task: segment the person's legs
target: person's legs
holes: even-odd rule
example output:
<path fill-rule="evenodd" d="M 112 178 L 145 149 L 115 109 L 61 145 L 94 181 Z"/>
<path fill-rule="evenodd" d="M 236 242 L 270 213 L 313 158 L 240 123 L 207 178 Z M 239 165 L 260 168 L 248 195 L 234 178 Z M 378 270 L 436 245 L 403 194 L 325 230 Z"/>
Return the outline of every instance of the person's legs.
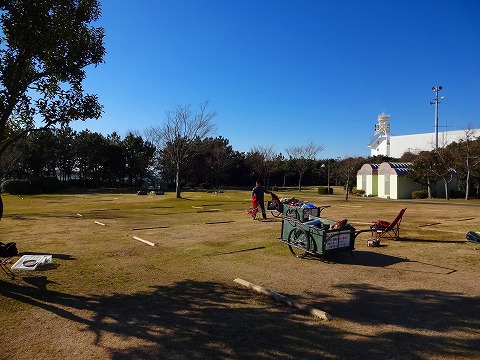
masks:
<path fill-rule="evenodd" d="M 260 207 L 263 219 L 264 220 L 266 220 L 266 212 L 264 204 L 264 202 L 260 202 Z"/>

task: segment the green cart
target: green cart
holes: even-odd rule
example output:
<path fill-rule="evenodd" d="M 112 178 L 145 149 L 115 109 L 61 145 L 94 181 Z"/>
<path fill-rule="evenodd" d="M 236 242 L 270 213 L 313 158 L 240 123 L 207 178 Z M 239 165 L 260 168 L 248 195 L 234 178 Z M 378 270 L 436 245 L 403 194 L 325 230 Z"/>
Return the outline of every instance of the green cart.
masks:
<path fill-rule="evenodd" d="M 341 222 L 337 222 L 325 218 L 309 215 L 305 216 L 302 209 L 297 209 L 293 213 L 292 209 L 284 208 L 281 233 L 279 240 L 288 245 L 289 249 L 294 256 L 301 258 L 305 257 L 307 254 L 324 257 L 330 254 L 346 251 L 352 252 L 354 249 L 355 239 L 359 233 L 370 230 L 357 230 L 345 220 Z"/>

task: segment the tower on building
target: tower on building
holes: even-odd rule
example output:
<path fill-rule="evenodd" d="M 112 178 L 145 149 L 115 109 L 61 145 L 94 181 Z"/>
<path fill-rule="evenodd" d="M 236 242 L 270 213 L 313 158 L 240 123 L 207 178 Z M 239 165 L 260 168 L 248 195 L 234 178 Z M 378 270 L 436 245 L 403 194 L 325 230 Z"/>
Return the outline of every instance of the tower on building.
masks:
<path fill-rule="evenodd" d="M 390 115 L 383 113 L 378 115 L 378 122 L 375 126 L 375 134 L 371 137 L 369 146 L 371 149 L 371 156 L 379 155 L 383 155 L 390 156 L 390 138 L 391 134 L 390 129 Z"/>

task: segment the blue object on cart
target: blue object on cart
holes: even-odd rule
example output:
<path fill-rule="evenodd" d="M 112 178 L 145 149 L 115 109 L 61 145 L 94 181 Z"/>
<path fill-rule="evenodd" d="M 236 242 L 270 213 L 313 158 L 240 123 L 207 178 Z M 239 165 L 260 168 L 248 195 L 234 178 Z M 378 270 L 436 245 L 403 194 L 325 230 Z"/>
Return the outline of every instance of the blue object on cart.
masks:
<path fill-rule="evenodd" d="M 466 239 L 471 242 L 478 243 L 480 243 L 480 232 L 470 231 L 466 234 Z"/>
<path fill-rule="evenodd" d="M 305 225 L 310 226 L 320 226 L 322 223 L 320 219 L 314 219 L 316 220 L 312 220 L 304 223 Z"/>

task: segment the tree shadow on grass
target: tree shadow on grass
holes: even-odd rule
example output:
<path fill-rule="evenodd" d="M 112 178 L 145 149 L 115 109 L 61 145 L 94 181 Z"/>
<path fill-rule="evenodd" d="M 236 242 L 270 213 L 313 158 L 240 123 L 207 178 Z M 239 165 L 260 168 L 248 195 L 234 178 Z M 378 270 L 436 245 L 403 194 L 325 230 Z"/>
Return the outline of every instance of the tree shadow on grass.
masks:
<path fill-rule="evenodd" d="M 350 300 L 340 301 L 323 293 L 315 293 L 314 298 L 323 300 L 317 304 L 311 304 L 338 317 L 330 322 L 319 320 L 243 288 L 212 282 L 183 281 L 167 286 L 154 286 L 150 291 L 128 294 L 78 296 L 0 280 L 0 295 L 35 306 L 81 325 L 96 336 L 93 345 L 108 350 L 112 359 L 299 359 L 419 359 L 449 357 L 476 358 L 480 350 L 480 344 L 474 334 L 480 331 L 480 311 L 478 298 L 468 298 L 460 294 L 425 290 L 394 291 L 362 284 L 345 284 L 338 287 L 351 295 Z M 122 339 L 123 349 L 111 337 Z M 354 325 L 345 327 L 346 322 Z"/>
<path fill-rule="evenodd" d="M 480 352 L 480 343 L 477 339 L 480 332 L 480 302 L 478 297 L 468 297 L 461 294 L 419 289 L 403 291 L 395 291 L 366 284 L 346 284 L 337 286 L 352 297 L 347 301 L 322 304 L 325 310 L 351 322 L 361 324 L 369 328 L 386 329 L 370 343 L 372 347 L 371 352 L 380 350 L 385 358 L 396 358 L 415 359 L 451 357 L 456 358 L 479 358 Z M 365 347 L 366 352 L 370 351 Z"/>

